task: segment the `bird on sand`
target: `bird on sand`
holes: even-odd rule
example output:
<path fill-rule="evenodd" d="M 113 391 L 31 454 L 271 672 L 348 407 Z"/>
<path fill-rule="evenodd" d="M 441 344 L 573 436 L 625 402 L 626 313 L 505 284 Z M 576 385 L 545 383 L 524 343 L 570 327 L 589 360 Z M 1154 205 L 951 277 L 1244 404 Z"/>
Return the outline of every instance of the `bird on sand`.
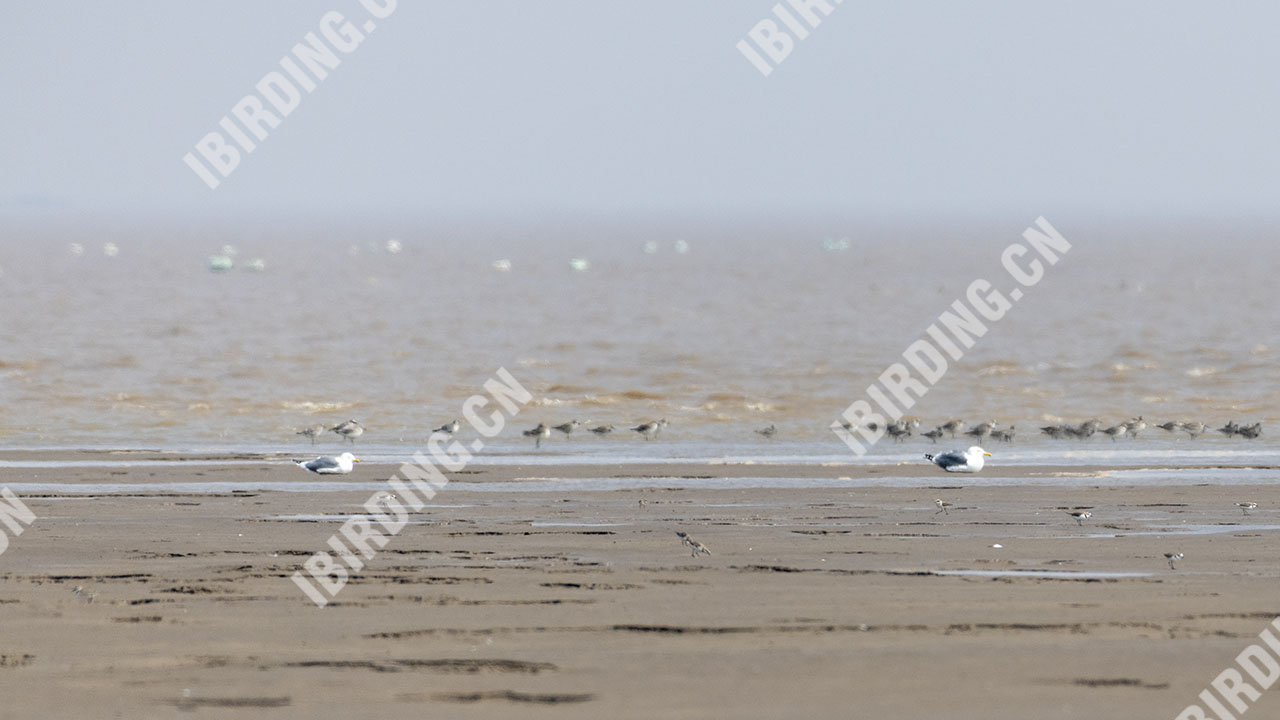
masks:
<path fill-rule="evenodd" d="M 581 421 L 573 420 L 572 421 L 555 426 L 551 428 L 568 436 L 581 425 Z"/>
<path fill-rule="evenodd" d="M 1164 557 L 1168 560 L 1171 569 L 1176 571 L 1175 562 L 1183 559 L 1184 555 L 1181 551 L 1177 553 L 1164 553 Z"/>
<path fill-rule="evenodd" d="M 668 422 L 664 419 L 654 422 L 647 422 L 630 429 L 644 436 L 646 440 L 652 440 L 659 434 L 662 429 L 666 427 Z"/>
<path fill-rule="evenodd" d="M 1080 511 L 1078 512 L 1069 512 L 1070 515 L 1078 521 L 1078 525 L 1083 525 L 1083 520 L 1089 519 L 1092 517 L 1092 513 L 1089 511 Z"/>
<path fill-rule="evenodd" d="M 695 557 L 700 553 L 708 555 L 712 554 L 710 550 L 703 544 L 693 539 L 684 532 L 676 531 L 676 535 L 680 538 L 683 544 L 691 549 L 691 556 Z"/>
<path fill-rule="evenodd" d="M 947 472 L 970 473 L 976 473 L 984 467 L 985 457 L 991 456 L 991 453 L 984 451 L 980 446 L 972 446 L 966 451 L 955 450 L 936 455 L 930 454 L 924 454 L 925 459 L 932 462 Z"/>
<path fill-rule="evenodd" d="M 535 448 L 540 448 L 541 441 L 550 436 L 550 428 L 544 424 L 540 423 L 537 426 L 529 430 L 525 430 L 522 434 L 527 437 L 531 437 L 535 438 Z"/>
<path fill-rule="evenodd" d="M 1234 504 L 1241 509 L 1244 516 L 1248 516 L 1248 511 L 1258 508 L 1258 502 L 1238 502 Z"/>
<path fill-rule="evenodd" d="M 459 420 L 455 419 L 450 422 L 443 425 L 433 430 L 432 433 L 443 433 L 451 436 L 457 433 L 461 426 Z"/>
<path fill-rule="evenodd" d="M 938 509 L 935 513 L 935 515 L 941 513 L 945 514 L 949 514 L 948 509 L 953 506 L 953 503 L 945 502 L 940 499 L 935 499 L 935 505 Z"/>
<path fill-rule="evenodd" d="M 611 425 L 602 425 L 590 428 L 590 432 L 602 437 L 614 431 L 615 427 Z"/>
<path fill-rule="evenodd" d="M 355 439 L 363 434 L 365 430 L 356 420 L 352 419 L 328 429 L 336 433 L 350 441 L 354 444 Z"/>
<path fill-rule="evenodd" d="M 336 457 L 330 456 L 321 456 L 309 461 L 301 461 L 295 460 L 294 463 L 310 472 L 317 474 L 348 474 L 352 472 L 354 463 L 360 462 L 351 452 L 345 452 L 341 455 Z"/>

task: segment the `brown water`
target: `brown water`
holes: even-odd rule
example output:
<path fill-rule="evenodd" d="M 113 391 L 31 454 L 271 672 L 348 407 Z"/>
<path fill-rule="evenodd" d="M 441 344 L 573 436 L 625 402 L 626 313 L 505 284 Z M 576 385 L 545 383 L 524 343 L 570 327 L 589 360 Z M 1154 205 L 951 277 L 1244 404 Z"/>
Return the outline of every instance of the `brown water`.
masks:
<path fill-rule="evenodd" d="M 503 225 L 415 229 L 402 226 L 325 228 L 285 222 L 216 226 L 107 223 L 0 223 L 0 296 L 7 312 L 0 328 L 0 444 L 11 447 L 104 446 L 296 445 L 295 428 L 356 418 L 370 429 L 363 442 L 420 444 L 426 430 L 458 415 L 461 402 L 504 365 L 537 397 L 518 425 L 579 419 L 623 425 L 665 416 L 671 437 L 714 443 L 775 422 L 792 441 L 831 441 L 827 425 L 978 277 L 1010 289 L 999 255 L 1035 218 L 1002 225 L 912 228 L 840 226 L 822 229 L 693 227 L 651 231 L 630 224 L 591 230 Z M 1280 421 L 1278 251 L 1269 230 L 1248 227 L 1102 228 L 1050 217 L 1075 248 L 910 411 L 928 423 L 954 416 L 1031 424 L 1055 418 L 1246 420 Z M 226 242 L 238 247 L 237 263 L 261 257 L 266 271 L 210 272 L 207 259 Z M 823 249 L 823 239 L 844 237 L 848 249 Z M 103 255 L 106 241 L 119 246 L 117 257 Z M 570 259 L 585 258 L 590 267 L 576 272 Z M 393 236 L 403 249 L 388 253 Z"/>

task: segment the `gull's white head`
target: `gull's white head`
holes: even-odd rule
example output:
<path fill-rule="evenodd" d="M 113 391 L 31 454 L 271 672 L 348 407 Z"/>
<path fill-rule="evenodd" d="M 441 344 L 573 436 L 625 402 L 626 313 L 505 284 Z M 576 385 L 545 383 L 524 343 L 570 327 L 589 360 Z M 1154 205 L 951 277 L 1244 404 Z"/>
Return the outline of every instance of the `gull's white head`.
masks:
<path fill-rule="evenodd" d="M 355 463 L 362 462 L 358 459 L 350 452 L 345 452 L 337 458 L 345 464 Z"/>
<path fill-rule="evenodd" d="M 983 450 L 983 448 L 976 446 L 971 446 L 968 450 L 966 454 L 973 457 L 992 456 L 992 454 Z"/>

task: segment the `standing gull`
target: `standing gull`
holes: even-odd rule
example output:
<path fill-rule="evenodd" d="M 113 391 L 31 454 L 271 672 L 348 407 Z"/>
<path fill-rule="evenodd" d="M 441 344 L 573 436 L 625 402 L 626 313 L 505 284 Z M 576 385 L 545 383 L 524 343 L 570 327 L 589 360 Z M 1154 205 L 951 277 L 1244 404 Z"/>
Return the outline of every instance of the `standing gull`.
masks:
<path fill-rule="evenodd" d="M 336 433 L 350 441 L 354 444 L 355 439 L 363 434 L 365 430 L 356 420 L 352 419 L 328 429 Z"/>
<path fill-rule="evenodd" d="M 923 457 L 948 472 L 975 473 L 982 469 L 985 462 L 984 458 L 992 455 L 978 446 L 972 446 L 966 451 L 955 450 L 936 455 L 926 453 Z"/>
<path fill-rule="evenodd" d="M 349 452 L 345 452 L 341 455 L 336 457 L 328 456 L 322 456 L 310 461 L 294 461 L 298 466 L 316 474 L 347 474 L 353 471 L 353 463 L 361 462 Z"/>

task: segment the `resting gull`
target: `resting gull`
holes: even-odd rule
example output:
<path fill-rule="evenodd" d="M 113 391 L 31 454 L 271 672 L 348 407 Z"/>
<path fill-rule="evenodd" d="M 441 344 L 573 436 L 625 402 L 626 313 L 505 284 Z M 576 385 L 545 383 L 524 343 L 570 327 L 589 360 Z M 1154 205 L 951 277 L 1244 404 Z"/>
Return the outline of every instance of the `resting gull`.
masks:
<path fill-rule="evenodd" d="M 992 455 L 978 446 L 972 446 L 966 451 L 955 450 L 937 455 L 925 454 L 924 457 L 938 466 L 948 472 L 975 473 L 983 468 L 985 462 L 984 458 Z"/>
<path fill-rule="evenodd" d="M 352 472 L 354 463 L 360 462 L 351 452 L 345 452 L 341 455 L 336 457 L 328 456 L 322 456 L 310 461 L 294 461 L 298 466 L 316 474 L 347 474 Z"/>

